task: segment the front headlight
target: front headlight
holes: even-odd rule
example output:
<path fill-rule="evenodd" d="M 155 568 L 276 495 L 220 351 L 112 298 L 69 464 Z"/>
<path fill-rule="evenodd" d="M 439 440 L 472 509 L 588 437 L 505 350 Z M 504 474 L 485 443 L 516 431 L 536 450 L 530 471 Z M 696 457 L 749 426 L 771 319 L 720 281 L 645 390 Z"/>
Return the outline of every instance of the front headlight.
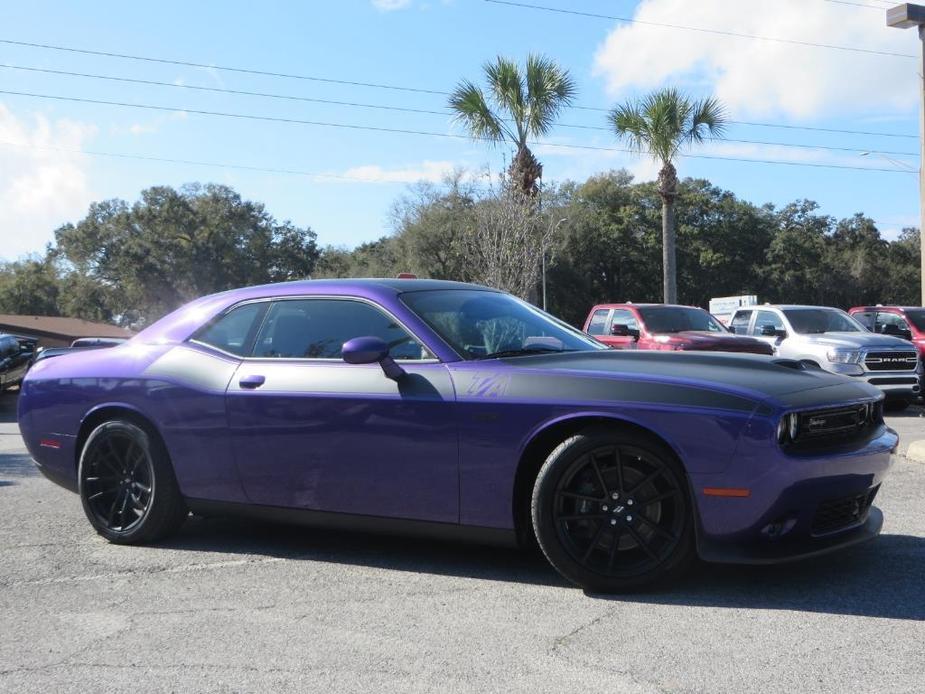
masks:
<path fill-rule="evenodd" d="M 857 364 L 860 359 L 860 351 L 833 350 L 827 353 L 827 358 L 831 363 L 852 364 Z"/>
<path fill-rule="evenodd" d="M 784 444 L 789 442 L 795 440 L 799 432 L 799 417 L 795 412 L 782 416 L 777 428 L 777 438 L 779 443 Z"/>

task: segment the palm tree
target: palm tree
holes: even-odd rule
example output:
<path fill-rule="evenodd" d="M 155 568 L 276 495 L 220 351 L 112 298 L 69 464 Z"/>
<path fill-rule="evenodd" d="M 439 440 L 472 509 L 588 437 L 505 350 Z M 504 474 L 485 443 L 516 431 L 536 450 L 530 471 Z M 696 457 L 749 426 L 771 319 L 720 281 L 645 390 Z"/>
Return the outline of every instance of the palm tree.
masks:
<path fill-rule="evenodd" d="M 528 138 L 546 135 L 551 130 L 562 108 L 572 103 L 577 87 L 568 72 L 546 57 L 530 54 L 527 58 L 524 73 L 515 62 L 499 56 L 492 62 L 486 63 L 483 68 L 487 83 L 488 94 L 470 80 L 462 80 L 449 96 L 449 106 L 454 113 L 455 120 L 463 124 L 473 138 L 498 144 L 510 141 L 517 149 L 509 169 L 512 179 L 524 194 L 532 196 L 538 192 L 538 182 L 542 175 L 542 166 L 528 147 Z"/>
<path fill-rule="evenodd" d="M 678 179 L 673 160 L 682 148 L 701 143 L 708 138 L 722 137 L 726 122 L 724 107 L 717 99 L 692 100 L 674 88 L 666 88 L 654 92 L 643 98 L 616 107 L 607 115 L 614 133 L 636 151 L 649 154 L 661 164 L 658 180 L 658 191 L 662 201 L 663 267 L 664 302 L 677 303 L 675 208 Z"/>

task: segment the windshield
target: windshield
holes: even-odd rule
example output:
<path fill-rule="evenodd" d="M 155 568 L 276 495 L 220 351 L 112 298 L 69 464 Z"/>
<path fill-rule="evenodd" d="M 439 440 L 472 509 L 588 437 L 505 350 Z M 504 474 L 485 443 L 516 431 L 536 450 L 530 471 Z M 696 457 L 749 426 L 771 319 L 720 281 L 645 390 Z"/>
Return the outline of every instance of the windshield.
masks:
<path fill-rule="evenodd" d="M 905 316 L 909 322 L 913 324 L 918 331 L 925 331 L 925 309 L 909 310 L 905 310 Z"/>
<path fill-rule="evenodd" d="M 827 308 L 808 308 L 806 309 L 787 309 L 783 311 L 795 332 L 801 334 L 820 334 L 828 332 L 866 332 L 862 325 L 840 310 Z"/>
<path fill-rule="evenodd" d="M 510 295 L 490 291 L 470 290 L 437 290 L 403 293 L 400 299 L 461 356 L 467 359 L 476 359 L 497 356 L 514 356 L 518 353 L 553 351 L 588 351 L 606 349 L 603 345 L 561 321 Z"/>
<path fill-rule="evenodd" d="M 648 331 L 652 333 L 676 333 L 684 331 L 704 331 L 718 333 L 726 333 L 727 331 L 712 315 L 703 309 L 688 307 L 672 307 L 660 306 L 658 307 L 642 307 L 637 309 Z"/>

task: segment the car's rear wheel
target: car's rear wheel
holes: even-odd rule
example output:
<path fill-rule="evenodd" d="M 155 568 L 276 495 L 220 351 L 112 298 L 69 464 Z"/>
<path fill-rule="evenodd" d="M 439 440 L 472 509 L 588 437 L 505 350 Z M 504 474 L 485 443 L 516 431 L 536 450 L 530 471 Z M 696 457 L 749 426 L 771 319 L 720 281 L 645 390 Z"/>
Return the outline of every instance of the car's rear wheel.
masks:
<path fill-rule="evenodd" d="M 673 454 L 655 441 L 635 433 L 596 427 L 569 438 L 552 452 L 539 472 L 532 499 L 532 519 L 537 539 L 548 560 L 564 577 L 588 590 L 598 592 L 618 592 L 637 589 L 680 574 L 690 563 L 694 556 L 692 517 L 684 472 Z"/>
<path fill-rule="evenodd" d="M 101 423 L 89 436 L 81 454 L 78 473 L 80 495 L 85 514 L 96 531 L 111 542 L 122 544 L 153 542 L 166 536 L 178 529 L 188 513 L 179 490 L 167 452 L 157 435 L 135 422 L 120 419 Z"/>

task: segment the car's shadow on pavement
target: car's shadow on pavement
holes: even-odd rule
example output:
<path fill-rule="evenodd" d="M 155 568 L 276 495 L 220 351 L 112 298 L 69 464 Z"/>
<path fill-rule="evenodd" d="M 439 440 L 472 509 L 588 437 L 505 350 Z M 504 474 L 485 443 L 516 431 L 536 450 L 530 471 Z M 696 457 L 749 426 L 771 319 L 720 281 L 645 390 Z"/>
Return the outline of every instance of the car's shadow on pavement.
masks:
<path fill-rule="evenodd" d="M 16 423 L 16 415 L 17 401 L 19 392 L 18 387 L 8 390 L 0 390 L 0 424 Z"/>
<path fill-rule="evenodd" d="M 902 535 L 883 535 L 866 545 L 822 558 L 790 564 L 763 567 L 697 564 L 691 573 L 675 583 L 652 590 L 624 595 L 589 594 L 590 598 L 610 601 L 746 609 L 786 610 L 925 621 L 925 538 Z M 478 546 L 449 541 L 418 540 L 280 525 L 235 519 L 191 517 L 178 536 L 159 545 L 170 549 L 246 554 L 372 567 L 390 570 L 557 587 L 572 589 L 546 562 L 538 550 L 531 551 Z"/>

